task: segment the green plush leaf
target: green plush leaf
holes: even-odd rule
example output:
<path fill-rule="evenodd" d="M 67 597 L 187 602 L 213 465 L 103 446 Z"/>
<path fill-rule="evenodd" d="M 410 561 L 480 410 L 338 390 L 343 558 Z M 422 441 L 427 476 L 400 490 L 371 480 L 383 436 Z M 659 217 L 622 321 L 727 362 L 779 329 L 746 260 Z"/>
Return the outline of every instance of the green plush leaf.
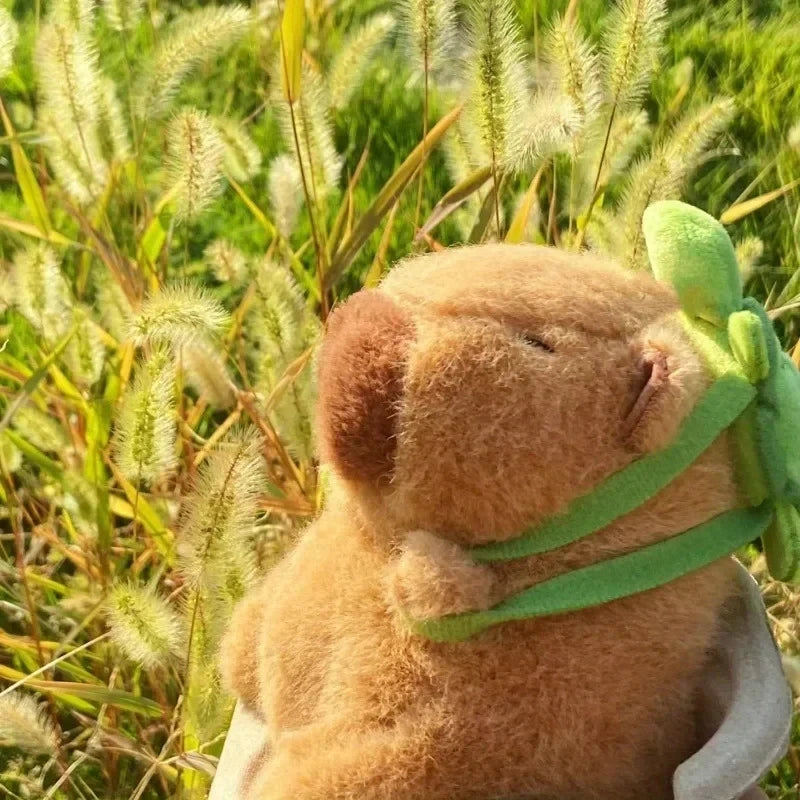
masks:
<path fill-rule="evenodd" d="M 800 514 L 794 506 L 787 502 L 779 502 L 776 506 L 775 518 L 772 523 L 762 537 L 767 560 L 767 564 L 770 574 L 778 580 L 795 582 L 800 578 Z"/>
<path fill-rule="evenodd" d="M 728 336 L 733 353 L 751 383 L 756 383 L 767 378 L 770 369 L 768 349 L 763 325 L 760 319 L 748 309 L 731 314 L 728 320 Z"/>
<path fill-rule="evenodd" d="M 742 285 L 733 245 L 725 230 L 719 222 L 701 210 L 677 201 L 661 201 L 650 206 L 643 216 L 643 228 L 652 270 L 656 278 L 674 286 L 685 313 L 725 328 L 728 316 L 742 307 Z"/>

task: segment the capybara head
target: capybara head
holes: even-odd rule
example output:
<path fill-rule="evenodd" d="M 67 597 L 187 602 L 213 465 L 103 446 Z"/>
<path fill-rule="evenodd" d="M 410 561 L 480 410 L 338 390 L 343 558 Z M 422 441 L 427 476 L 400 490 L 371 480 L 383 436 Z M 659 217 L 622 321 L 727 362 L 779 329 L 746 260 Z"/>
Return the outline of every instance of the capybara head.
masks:
<path fill-rule="evenodd" d="M 400 529 L 423 528 L 464 545 L 508 538 L 565 508 L 568 503 L 641 455 L 667 446 L 710 380 L 674 313 L 679 305 L 672 290 L 645 273 L 631 273 L 591 255 L 578 255 L 535 246 L 488 245 L 449 250 L 410 259 L 397 266 L 377 289 L 358 292 L 332 314 L 320 358 L 319 436 L 322 460 L 330 464 L 344 485 L 358 492 L 370 492 Z"/>

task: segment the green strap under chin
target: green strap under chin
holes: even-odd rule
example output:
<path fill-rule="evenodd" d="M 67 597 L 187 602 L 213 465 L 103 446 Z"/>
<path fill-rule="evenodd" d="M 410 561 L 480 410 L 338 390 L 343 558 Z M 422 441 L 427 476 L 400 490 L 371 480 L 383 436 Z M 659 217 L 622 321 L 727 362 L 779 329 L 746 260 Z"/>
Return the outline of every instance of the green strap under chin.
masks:
<path fill-rule="evenodd" d="M 761 535 L 766 529 L 773 517 L 773 509 L 768 502 L 757 508 L 734 510 L 720 515 L 681 534 L 634 552 L 588 566 L 542 582 L 485 611 L 468 613 L 427 620 L 408 620 L 413 631 L 437 642 L 455 642 L 464 640 L 499 623 L 580 610 L 658 587 L 723 558 Z"/>
<path fill-rule="evenodd" d="M 755 397 L 756 391 L 746 379 L 733 374 L 726 374 L 716 380 L 706 392 L 685 421 L 676 439 L 669 447 L 639 459 L 610 477 L 589 493 L 575 500 L 565 512 L 550 519 L 513 540 L 495 543 L 470 549 L 470 554 L 477 563 L 509 560 L 552 550 L 574 542 L 608 525 L 618 518 L 632 511 L 653 497 L 682 473 L 740 416 Z"/>

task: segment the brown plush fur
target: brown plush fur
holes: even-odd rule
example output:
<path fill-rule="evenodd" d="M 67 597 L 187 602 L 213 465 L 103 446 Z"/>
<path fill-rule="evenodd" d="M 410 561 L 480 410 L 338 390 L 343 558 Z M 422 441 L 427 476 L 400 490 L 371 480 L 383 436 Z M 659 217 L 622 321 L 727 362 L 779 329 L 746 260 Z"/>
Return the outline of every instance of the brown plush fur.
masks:
<path fill-rule="evenodd" d="M 391 474 L 393 463 L 397 406 L 401 397 L 405 358 L 413 330 L 411 318 L 383 294 L 363 290 L 332 314 L 328 327 L 326 354 L 320 365 L 320 392 L 318 413 L 324 422 L 319 426 L 323 459 L 331 462 L 342 476 L 352 479 L 378 479 Z"/>
<path fill-rule="evenodd" d="M 327 508 L 283 562 L 242 606 L 225 651 L 228 683 L 264 716 L 273 748 L 253 786 L 252 797 L 273 800 L 476 800 L 523 798 L 571 800 L 670 799 L 672 771 L 700 745 L 695 716 L 695 690 L 715 636 L 720 607 L 734 589 L 733 564 L 727 559 L 658 589 L 581 612 L 504 624 L 465 642 L 439 645 L 409 633 L 403 615 L 430 616 L 489 606 L 538 581 L 672 535 L 738 504 L 727 437 L 721 437 L 684 475 L 641 508 L 584 540 L 556 551 L 512 562 L 476 566 L 462 547 L 511 537 L 557 511 L 644 452 L 665 446 L 708 383 L 699 361 L 670 314 L 678 307 L 672 292 L 645 275 L 632 275 L 592 258 L 528 246 L 486 246 L 429 255 L 398 266 L 370 299 L 348 302 L 322 352 L 320 438 L 338 475 Z"/>

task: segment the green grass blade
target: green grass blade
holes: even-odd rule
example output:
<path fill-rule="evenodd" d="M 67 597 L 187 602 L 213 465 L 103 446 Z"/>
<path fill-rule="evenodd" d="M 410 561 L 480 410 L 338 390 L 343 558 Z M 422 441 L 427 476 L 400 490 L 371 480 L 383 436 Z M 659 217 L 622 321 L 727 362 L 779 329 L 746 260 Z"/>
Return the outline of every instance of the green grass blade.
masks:
<path fill-rule="evenodd" d="M 380 224 L 383 218 L 406 188 L 426 158 L 456 120 L 461 112 L 463 106 L 458 106 L 449 112 L 433 127 L 425 138 L 410 154 L 380 191 L 371 205 L 359 221 L 350 235 L 342 244 L 325 276 L 326 289 L 332 288 L 351 264 L 365 243 Z"/>
<path fill-rule="evenodd" d="M 301 89 L 302 58 L 305 28 L 305 0 L 286 0 L 280 29 L 281 45 L 281 80 L 284 96 L 288 102 L 293 103 L 299 98 Z"/>
<path fill-rule="evenodd" d="M 74 326 L 59 342 L 51 353 L 24 383 L 20 392 L 9 405 L 3 417 L 0 421 L 0 432 L 6 428 L 17 409 L 31 396 L 50 369 L 66 348 L 76 331 Z"/>
<path fill-rule="evenodd" d="M 421 240 L 425 235 L 430 233 L 445 219 L 456 210 L 491 178 L 492 173 L 491 166 L 486 166 L 474 172 L 446 193 L 436 205 L 417 235 L 417 241 Z"/>
<path fill-rule="evenodd" d="M 46 204 L 27 155 L 17 139 L 15 130 L 2 102 L 0 100 L 0 114 L 6 133 L 11 140 L 10 144 L 16 177 L 25 205 L 39 230 L 46 235 L 50 233 L 52 227 Z"/>
<path fill-rule="evenodd" d="M 768 192 L 740 203 L 735 204 L 724 211 L 720 217 L 720 222 L 725 225 L 731 224 L 751 214 L 777 199 L 783 196 L 796 187 L 800 185 L 800 177 L 786 184 L 778 189 Z"/>

